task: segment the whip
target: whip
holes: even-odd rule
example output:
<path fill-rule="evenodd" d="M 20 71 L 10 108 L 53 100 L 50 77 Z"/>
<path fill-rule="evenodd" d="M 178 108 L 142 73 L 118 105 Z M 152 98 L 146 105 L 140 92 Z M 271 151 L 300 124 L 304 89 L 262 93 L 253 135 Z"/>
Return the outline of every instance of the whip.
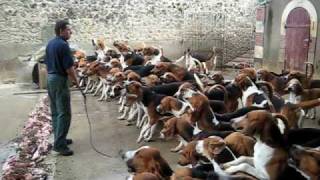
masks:
<path fill-rule="evenodd" d="M 87 119 L 89 125 L 89 129 L 90 143 L 91 146 L 94 151 L 103 156 L 110 158 L 112 158 L 112 156 L 108 154 L 102 152 L 97 149 L 93 143 L 92 132 L 92 126 L 91 121 L 88 114 L 87 105 L 87 100 L 86 95 L 82 90 L 80 87 L 78 87 L 83 97 L 84 103 L 84 107 Z"/>

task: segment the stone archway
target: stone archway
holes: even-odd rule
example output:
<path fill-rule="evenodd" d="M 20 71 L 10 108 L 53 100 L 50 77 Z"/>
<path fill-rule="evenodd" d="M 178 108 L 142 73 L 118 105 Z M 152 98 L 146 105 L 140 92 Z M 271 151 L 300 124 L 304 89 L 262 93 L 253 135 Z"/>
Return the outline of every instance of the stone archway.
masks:
<path fill-rule="evenodd" d="M 318 19 L 316 10 L 313 4 L 308 0 L 292 0 L 292 1 L 288 3 L 283 12 L 281 20 L 280 35 L 281 33 L 280 49 L 279 58 L 280 62 L 284 62 L 286 57 L 285 56 L 285 47 L 286 27 L 286 23 L 289 15 L 294 9 L 299 8 L 304 8 L 308 13 L 310 17 L 310 39 L 311 41 L 309 45 L 308 56 L 308 62 L 314 62 L 315 56 L 315 51 L 317 35 Z"/>
<path fill-rule="evenodd" d="M 310 40 L 310 17 L 308 12 L 303 7 L 299 7 L 292 10 L 289 15 L 287 19 L 286 25 L 285 46 L 285 53 L 284 68 L 289 71 L 294 70 L 305 71 L 305 64 L 308 60 L 308 55 Z"/>

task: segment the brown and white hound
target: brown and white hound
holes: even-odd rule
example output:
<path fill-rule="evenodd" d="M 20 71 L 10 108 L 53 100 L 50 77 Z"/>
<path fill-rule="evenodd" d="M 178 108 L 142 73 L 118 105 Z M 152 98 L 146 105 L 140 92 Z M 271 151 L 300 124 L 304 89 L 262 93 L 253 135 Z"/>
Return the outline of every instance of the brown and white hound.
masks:
<path fill-rule="evenodd" d="M 99 83 L 99 74 L 107 74 L 107 73 L 110 69 L 104 66 L 104 64 L 98 61 L 94 61 L 94 62 L 88 64 L 88 67 L 84 70 L 83 74 L 88 77 L 88 82 L 86 87 L 84 91 L 84 93 L 93 93 L 94 91 L 94 90 Z"/>
<path fill-rule="evenodd" d="M 118 41 L 114 41 L 113 46 L 114 46 L 122 53 L 130 51 L 132 49 L 126 44 L 128 43 Z"/>
<path fill-rule="evenodd" d="M 99 97 L 98 101 L 107 100 L 109 96 L 109 92 L 112 86 L 112 84 L 115 79 L 115 74 L 118 74 L 117 77 L 121 79 L 119 79 L 120 81 L 123 77 L 123 75 L 120 68 L 116 67 L 112 68 L 107 72 L 103 72 L 105 73 L 101 75 L 99 75 L 100 82 L 96 89 L 95 95 L 99 92 L 102 87 L 102 92 L 100 98 Z"/>
<path fill-rule="evenodd" d="M 286 94 L 285 90 L 287 82 L 288 82 L 288 76 L 287 78 L 288 73 L 278 74 L 275 73 L 267 70 L 265 69 L 259 69 L 257 72 L 257 80 L 261 81 L 265 81 L 271 83 L 273 87 L 275 92 L 276 92 L 280 95 L 282 95 Z"/>
<path fill-rule="evenodd" d="M 303 86 L 299 80 L 295 79 L 291 79 L 288 84 L 287 91 L 288 89 L 289 95 L 289 102 L 294 103 L 298 103 L 302 101 L 312 100 L 315 99 L 320 98 L 320 88 L 316 88 L 304 89 Z M 314 108 L 314 113 L 312 119 L 315 119 L 316 114 L 316 110 Z M 305 109 L 306 111 L 308 110 L 306 109 Z"/>
<path fill-rule="evenodd" d="M 222 72 L 219 71 L 213 74 L 208 76 L 209 78 L 210 79 L 214 81 L 214 84 L 219 84 L 223 85 L 225 84 L 225 80 L 223 74 L 222 76 Z"/>
<path fill-rule="evenodd" d="M 208 158 L 212 164 L 214 168 L 214 173 L 208 176 L 208 179 L 212 179 L 213 177 L 224 179 L 256 179 L 249 174 L 245 174 L 241 173 L 238 172 L 231 175 L 228 174 L 222 170 L 218 163 L 219 163 L 219 156 L 221 159 L 222 153 L 228 147 L 226 143 L 222 138 L 216 136 L 212 136 L 197 142 L 196 147 L 196 152 Z M 242 145 L 247 146 L 252 143 L 248 143 L 250 144 L 244 144 Z M 237 135 L 233 137 L 241 137 Z M 232 150 L 230 152 L 233 154 Z"/>
<path fill-rule="evenodd" d="M 184 166 L 190 164 L 194 167 L 198 167 L 199 166 L 199 162 L 206 163 L 210 162 L 211 166 L 213 166 L 214 170 L 213 174 L 216 178 L 221 179 L 219 178 L 226 179 L 237 179 L 241 177 L 243 178 L 248 176 L 242 176 L 234 175 L 236 176 L 231 176 L 227 174 L 220 168 L 219 163 L 224 163 L 236 158 L 233 153 L 232 150 L 228 150 L 228 147 L 226 143 L 222 138 L 215 136 L 210 136 L 210 137 L 197 141 L 192 141 L 184 148 L 180 154 L 178 165 L 179 164 Z M 195 171 L 188 168 L 180 169 L 175 172 L 174 176 L 181 177 L 194 177 L 192 172 Z M 212 179 L 212 176 L 209 175 L 206 179 Z M 243 146 L 247 146 L 249 144 L 240 144 Z M 238 136 L 231 137 L 237 139 L 234 137 L 240 137 Z M 197 166 L 194 165 L 198 164 Z M 239 141 L 242 142 L 244 141 Z M 251 179 L 253 178 L 248 178 Z"/>
<path fill-rule="evenodd" d="M 256 82 L 257 78 L 257 73 L 255 69 L 253 68 L 243 68 L 245 69 L 241 69 L 239 72 L 239 74 L 244 74 L 248 76 L 253 82 Z"/>
<path fill-rule="evenodd" d="M 160 133 L 160 138 L 165 139 L 169 139 L 173 137 L 178 137 L 179 143 L 175 148 L 169 150 L 172 152 L 177 152 L 181 150 L 188 142 L 192 141 L 194 128 L 191 126 L 188 120 L 189 116 L 188 114 L 184 114 L 182 117 L 178 118 L 179 117 L 174 117 L 170 119 L 165 122 L 163 128 Z"/>
<path fill-rule="evenodd" d="M 303 125 L 305 114 L 304 109 L 310 109 L 320 105 L 320 98 L 316 99 L 307 101 L 303 101 L 296 104 L 288 102 L 282 107 L 280 113 L 285 116 L 288 120 L 288 125 L 290 129 L 299 128 L 297 127 L 302 127 Z"/>
<path fill-rule="evenodd" d="M 145 87 L 143 87 L 141 83 L 134 81 L 127 85 L 126 84 L 127 94 L 136 96 L 137 97 L 137 101 L 139 101 L 144 110 L 145 114 L 147 115 L 148 121 L 142 128 L 140 132 L 140 134 L 137 140 L 137 142 L 141 142 L 144 138 L 148 142 L 152 137 L 155 131 L 156 126 L 159 120 L 164 120 L 168 118 L 168 117 L 163 116 L 156 111 L 156 107 L 160 104 L 161 100 L 166 96 L 164 95 L 158 94 L 153 91 L 149 88 Z"/>
<path fill-rule="evenodd" d="M 256 141 L 252 139 L 254 138 L 249 137 L 237 132 L 234 132 L 225 137 L 224 139 L 218 136 L 210 136 L 206 138 L 189 142 L 183 149 L 181 153 L 180 152 L 181 156 L 179 160 L 179 164 L 184 166 L 190 164 L 195 165 L 202 155 L 210 160 L 214 160 L 218 163 L 224 163 L 234 159 L 240 156 L 251 155 L 253 154 L 253 147 Z M 213 154 L 209 156 L 203 151 L 210 151 L 207 149 L 203 149 L 202 145 L 206 144 L 210 144 L 210 140 L 216 142 L 217 147 L 213 144 L 211 144 L 211 149 L 215 149 L 215 148 L 219 149 L 219 153 Z M 227 151 L 223 153 L 223 151 Z"/>
<path fill-rule="evenodd" d="M 141 82 L 146 86 L 149 87 L 153 87 L 160 84 L 161 82 L 159 77 L 153 74 L 151 74 L 145 77 L 141 78 Z"/>
<path fill-rule="evenodd" d="M 242 91 L 242 102 L 245 107 L 253 106 L 262 107 L 269 107 L 272 112 L 274 112 L 276 111 L 269 97 L 261 90 L 256 86 L 252 80 L 252 77 L 250 77 L 246 74 L 239 74 L 235 79 L 235 83 L 239 86 Z M 268 88 L 271 89 L 273 88 Z"/>
<path fill-rule="evenodd" d="M 149 57 L 148 59 L 151 59 L 147 61 L 146 64 L 150 64 L 154 65 L 160 62 L 161 62 L 162 53 L 160 49 L 150 46 L 143 48 L 143 55 Z"/>
<path fill-rule="evenodd" d="M 243 156 L 231 162 L 224 164 L 225 172 L 232 174 L 240 171 L 245 172 L 251 175 L 260 179 L 276 179 L 283 176 L 282 175 L 287 166 L 288 154 L 286 148 L 284 135 L 288 129 L 286 117 L 278 115 L 274 115 L 266 111 L 259 110 L 257 111 L 249 112 L 246 117 L 241 120 L 244 124 L 244 133 L 251 136 L 255 137 L 257 141 L 254 147 L 254 153 L 253 157 L 249 157 Z"/>
<path fill-rule="evenodd" d="M 135 72 L 130 70 L 126 71 L 125 70 L 125 74 L 128 74 L 126 76 L 128 81 L 135 81 L 140 82 L 141 78 L 141 76 Z"/>
<path fill-rule="evenodd" d="M 320 88 L 320 80 L 318 79 L 312 79 L 314 74 L 314 66 L 313 64 L 308 62 L 307 64 L 306 62 L 306 73 L 304 73 L 297 71 L 290 72 L 288 76 L 288 81 L 290 81 L 292 79 L 298 79 L 301 83 L 303 87 L 303 88 L 307 89 L 312 88 Z M 311 69 L 311 71 L 309 75 L 308 74 L 309 66 Z"/>
<path fill-rule="evenodd" d="M 73 54 L 74 57 L 78 60 L 83 59 L 81 58 L 86 58 L 86 55 L 84 51 L 80 50 L 76 50 Z"/>
<path fill-rule="evenodd" d="M 290 150 L 290 152 L 292 160 L 293 165 L 297 167 L 305 177 L 311 180 L 318 180 L 320 176 L 320 148 L 308 148 L 300 146 L 293 146 Z"/>
<path fill-rule="evenodd" d="M 187 80 L 191 80 L 195 78 L 184 68 L 172 63 L 164 62 L 159 62 L 161 63 L 157 63 L 154 68 L 153 68 L 151 72 L 155 74 L 160 77 L 161 76 L 166 72 L 170 72 L 174 74 L 176 78 L 180 81 Z"/>
<path fill-rule="evenodd" d="M 302 101 L 311 100 L 315 99 L 320 98 L 320 88 L 318 88 L 304 89 L 301 83 L 298 79 L 291 79 L 288 84 L 288 87 L 287 87 L 289 94 L 289 101 L 293 103 L 296 103 Z"/>
<path fill-rule="evenodd" d="M 186 102 L 173 97 L 174 96 L 167 96 L 163 98 L 160 103 L 156 108 L 157 112 L 161 114 L 171 113 L 172 114 L 176 117 L 180 117 L 186 112 L 187 108 L 190 108 L 192 112 L 193 110 L 192 106 L 187 100 Z"/>
<path fill-rule="evenodd" d="M 160 77 L 162 82 L 166 83 L 177 82 L 179 81 L 177 77 L 175 76 L 176 75 L 170 72 L 166 72 Z"/>
<path fill-rule="evenodd" d="M 162 157 L 159 150 L 155 148 L 147 146 L 144 146 L 137 149 L 138 150 L 128 151 L 122 154 L 122 158 L 126 163 L 128 167 L 130 172 L 139 174 L 142 173 L 146 172 L 154 174 L 157 178 L 165 180 L 169 180 L 173 172 L 166 160 Z"/>

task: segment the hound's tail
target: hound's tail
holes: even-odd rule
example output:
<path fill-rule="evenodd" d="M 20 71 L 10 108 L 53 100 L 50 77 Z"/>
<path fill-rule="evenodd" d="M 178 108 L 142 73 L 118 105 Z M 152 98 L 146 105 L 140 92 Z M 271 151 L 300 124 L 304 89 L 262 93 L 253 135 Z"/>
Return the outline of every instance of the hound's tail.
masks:
<path fill-rule="evenodd" d="M 217 89 L 221 89 L 224 93 L 224 102 L 226 103 L 228 100 L 228 91 L 227 90 L 223 85 L 219 84 L 216 84 L 214 85 L 208 90 L 209 94 L 211 90 L 219 88 Z"/>
<path fill-rule="evenodd" d="M 204 91 L 204 85 L 202 81 L 200 79 L 197 74 L 194 74 L 194 77 L 197 84 L 202 92 Z"/>
<path fill-rule="evenodd" d="M 306 62 L 306 76 L 307 80 L 311 80 L 314 74 L 314 65 L 312 63 L 308 62 Z M 311 71 L 309 75 L 308 76 L 309 71 L 308 73 L 309 69 L 309 66 L 311 70 Z"/>
<path fill-rule="evenodd" d="M 235 119 L 233 118 L 238 118 L 245 115 L 250 112 L 252 111 L 259 110 L 264 110 L 267 108 L 262 107 L 251 106 L 247 107 L 244 107 L 235 111 L 235 112 L 226 113 L 222 114 L 216 114 L 215 113 L 216 117 L 219 121 L 230 122 L 230 120 Z"/>
<path fill-rule="evenodd" d="M 298 106 L 302 108 L 303 109 L 310 109 L 320 105 L 320 98 L 316 99 L 307 101 L 303 101 L 299 103 L 298 102 Z"/>

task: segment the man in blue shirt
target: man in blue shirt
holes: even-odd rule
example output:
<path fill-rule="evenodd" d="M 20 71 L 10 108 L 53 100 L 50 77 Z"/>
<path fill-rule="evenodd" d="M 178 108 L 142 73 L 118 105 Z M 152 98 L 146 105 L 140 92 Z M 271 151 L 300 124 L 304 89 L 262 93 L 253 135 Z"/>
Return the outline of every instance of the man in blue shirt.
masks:
<path fill-rule="evenodd" d="M 79 88 L 79 86 L 73 66 L 73 57 L 69 46 L 67 40 L 70 39 L 72 33 L 71 28 L 68 22 L 64 20 L 56 21 L 55 30 L 56 36 L 54 39 L 50 40 L 46 48 L 45 64 L 47 65 L 48 78 L 47 83 L 47 87 L 50 100 L 50 104 L 52 115 L 52 123 L 54 135 L 54 143 L 53 150 L 57 152 L 62 155 L 67 156 L 73 155 L 73 151 L 69 149 L 67 145 L 71 144 L 72 140 L 66 138 L 69 130 L 71 120 L 71 116 L 70 93 L 68 83 L 68 76 Z"/>

